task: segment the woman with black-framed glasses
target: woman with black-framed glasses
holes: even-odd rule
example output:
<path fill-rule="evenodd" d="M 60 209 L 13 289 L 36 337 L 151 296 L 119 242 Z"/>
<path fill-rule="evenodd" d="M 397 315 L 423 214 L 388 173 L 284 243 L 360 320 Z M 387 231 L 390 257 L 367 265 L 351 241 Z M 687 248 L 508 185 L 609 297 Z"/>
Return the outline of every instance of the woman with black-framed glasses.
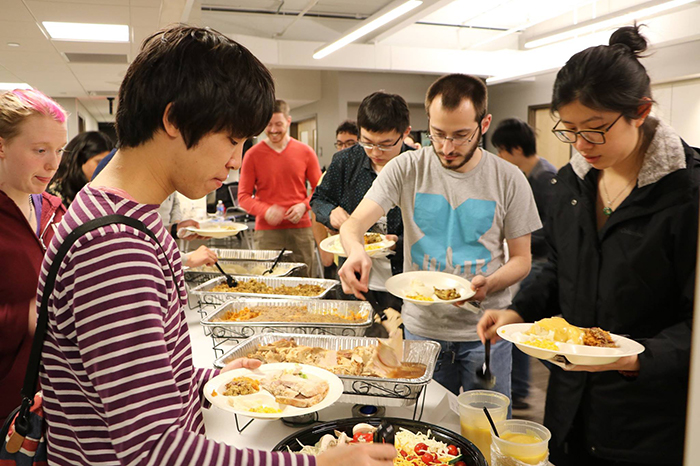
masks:
<path fill-rule="evenodd" d="M 573 56 L 559 72 L 553 90 L 552 109 L 560 118 L 552 131 L 562 141 L 573 145 L 576 151 L 571 160 L 552 181 L 553 199 L 545 229 L 551 251 L 548 263 L 529 287 L 521 290 L 508 311 L 486 311 L 477 328 L 482 338 L 495 338 L 495 330 L 504 324 L 535 321 L 560 314 L 570 323 L 580 327 L 599 327 L 643 344 L 644 352 L 605 365 L 553 367 L 550 376 L 544 424 L 551 430 L 550 459 L 556 466 L 585 465 L 682 464 L 683 458 L 698 229 L 698 188 L 700 184 L 700 156 L 663 122 L 649 115 L 653 102 L 648 74 L 639 59 L 647 44 L 637 26 L 618 29 L 611 37 L 609 46 L 591 47 Z"/>

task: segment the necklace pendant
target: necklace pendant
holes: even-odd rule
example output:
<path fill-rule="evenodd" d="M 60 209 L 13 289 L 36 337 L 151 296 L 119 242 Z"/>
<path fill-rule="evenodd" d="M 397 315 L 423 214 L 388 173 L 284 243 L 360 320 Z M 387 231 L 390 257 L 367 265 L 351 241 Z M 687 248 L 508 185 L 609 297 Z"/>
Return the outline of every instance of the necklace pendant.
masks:
<path fill-rule="evenodd" d="M 603 208 L 603 211 L 604 215 L 609 216 L 612 214 L 613 210 L 608 206 L 607 206 Z"/>

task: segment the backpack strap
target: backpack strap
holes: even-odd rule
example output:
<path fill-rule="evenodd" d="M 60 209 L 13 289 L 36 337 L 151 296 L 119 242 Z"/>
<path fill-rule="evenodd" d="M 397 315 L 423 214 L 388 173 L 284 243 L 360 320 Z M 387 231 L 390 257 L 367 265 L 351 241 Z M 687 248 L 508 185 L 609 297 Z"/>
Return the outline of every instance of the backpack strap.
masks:
<path fill-rule="evenodd" d="M 15 424 L 15 433 L 14 437 L 18 435 L 24 438 L 30 429 L 29 416 L 29 409 L 33 402 L 40 369 L 40 360 L 48 323 L 48 303 L 54 288 L 58 270 L 69 250 L 78 239 L 90 231 L 113 224 L 124 224 L 147 234 L 157 245 L 165 256 L 165 251 L 155 234 L 140 221 L 131 217 L 115 214 L 93 219 L 79 226 L 69 233 L 60 246 L 51 264 L 45 281 L 36 329 L 31 350 L 23 387 L 21 391 L 22 401 Z M 166 260 L 172 274 L 176 289 L 179 290 L 174 271 L 166 256 Z M 14 444 L 20 440 L 12 438 Z M 9 441 L 7 447 L 11 447 Z"/>

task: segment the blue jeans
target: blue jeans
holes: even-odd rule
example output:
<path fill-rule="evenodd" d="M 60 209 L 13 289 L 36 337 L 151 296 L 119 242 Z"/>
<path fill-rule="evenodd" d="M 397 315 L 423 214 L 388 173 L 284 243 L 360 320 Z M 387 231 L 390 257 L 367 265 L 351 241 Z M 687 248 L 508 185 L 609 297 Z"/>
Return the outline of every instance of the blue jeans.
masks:
<path fill-rule="evenodd" d="M 483 388 L 479 385 L 475 372 L 483 365 L 485 356 L 484 346 L 480 341 L 462 342 L 453 342 L 434 340 L 440 344 L 441 349 L 433 379 L 458 396 L 461 388 L 465 391 Z M 491 389 L 505 395 L 510 399 L 511 393 L 512 343 L 503 340 L 491 345 L 490 370 L 496 378 L 496 385 Z M 406 328 L 404 332 L 406 340 L 427 340 L 429 339 L 412 334 Z M 509 404 L 508 417 L 511 418 L 511 408 Z"/>

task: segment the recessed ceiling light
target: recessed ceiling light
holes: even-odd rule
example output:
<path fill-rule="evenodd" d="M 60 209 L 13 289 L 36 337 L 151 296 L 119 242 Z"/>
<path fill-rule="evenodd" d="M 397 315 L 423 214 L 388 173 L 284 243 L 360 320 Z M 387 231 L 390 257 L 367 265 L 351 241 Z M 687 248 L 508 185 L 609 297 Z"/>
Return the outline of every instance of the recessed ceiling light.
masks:
<path fill-rule="evenodd" d="M 8 41 L 7 46 L 12 47 L 19 47 L 20 45 L 19 43 L 15 42 L 9 42 Z"/>
<path fill-rule="evenodd" d="M 129 42 L 129 25 L 109 24 L 79 23 L 50 22 L 41 22 L 53 40 L 79 41 L 102 42 Z"/>
<path fill-rule="evenodd" d="M 10 83 L 0 82 L 0 90 L 2 91 L 6 91 L 18 89 L 32 89 L 32 88 L 29 84 L 25 83 Z"/>

